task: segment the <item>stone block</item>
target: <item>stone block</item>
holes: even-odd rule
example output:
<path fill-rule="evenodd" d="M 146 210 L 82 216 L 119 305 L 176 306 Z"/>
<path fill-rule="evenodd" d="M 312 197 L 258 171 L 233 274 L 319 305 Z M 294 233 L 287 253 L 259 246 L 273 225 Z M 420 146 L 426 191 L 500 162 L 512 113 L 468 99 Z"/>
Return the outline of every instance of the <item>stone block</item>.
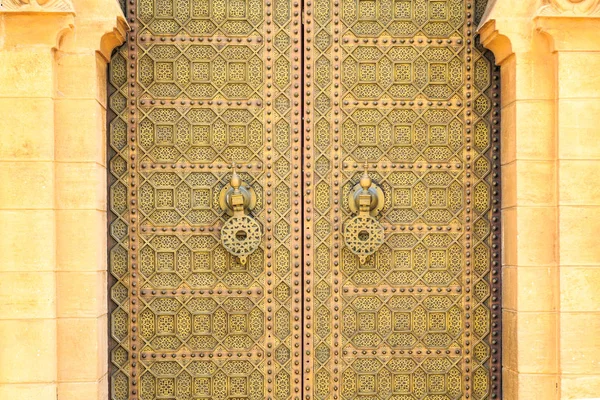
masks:
<path fill-rule="evenodd" d="M 0 51 L 0 97 L 16 98 L 27 97 L 50 98 L 54 96 L 54 86 L 53 55 L 49 46 L 22 46 L 20 47 L 6 48 Z"/>
<path fill-rule="evenodd" d="M 0 165 L 0 181 L 4 190 L 0 190 L 0 209 L 54 209 L 54 165 L 50 162 L 2 162 Z"/>
<path fill-rule="evenodd" d="M 558 102 L 559 109 L 558 120 L 558 127 L 559 131 L 558 140 L 558 155 L 560 159 L 587 159 L 600 160 L 600 131 L 598 121 L 598 115 L 600 115 L 600 99 L 560 99 Z"/>
<path fill-rule="evenodd" d="M 0 261 L 0 271 L 50 271 L 55 269 L 56 263 L 55 212 L 51 210 L 0 210 L 0 225 L 2 229 L 0 236 L 0 253 L 2 257 Z"/>
<path fill-rule="evenodd" d="M 0 274 L 0 319 L 56 318 L 56 278 L 54 272 L 4 272 Z"/>
<path fill-rule="evenodd" d="M 528 400 L 532 399 L 555 400 L 561 399 L 559 388 L 559 379 L 558 375 L 544 374 L 528 374 L 518 373 L 508 369 L 503 369 L 503 398 L 506 400 Z"/>
<path fill-rule="evenodd" d="M 65 163 L 61 162 L 56 164 L 56 208 L 64 210 L 71 209 L 106 210 L 106 169 L 102 166 L 96 163 Z"/>
<path fill-rule="evenodd" d="M 94 51 L 88 51 L 81 53 L 71 53 L 57 52 L 57 89 L 60 97 L 65 98 L 69 98 L 99 100 L 97 96 L 99 91 L 98 87 L 102 82 L 98 79 L 98 75 L 96 55 Z M 106 75 L 106 69 L 102 72 Z M 106 84 L 102 87 L 106 88 Z"/>
<path fill-rule="evenodd" d="M 56 319 L 33 319 L 31 320 L 0 320 L 0 338 L 2 338 L 2 346 L 0 346 L 0 383 L 56 383 L 57 370 Z"/>
<path fill-rule="evenodd" d="M 559 248 L 561 265 L 570 266 L 600 265 L 600 249 L 598 232 L 600 232 L 600 207 L 596 206 L 562 206 L 560 209 L 560 241 Z"/>
<path fill-rule="evenodd" d="M 84 382 L 97 381 L 107 373 L 107 333 L 106 316 L 98 318 L 60 318 L 57 323 L 58 329 L 58 343 L 57 347 L 58 361 L 58 382 Z"/>
<path fill-rule="evenodd" d="M 561 400 L 575 400 L 594 399 L 600 397 L 600 375 L 563 375 L 561 378 Z"/>
<path fill-rule="evenodd" d="M 55 107 L 57 119 L 56 126 L 56 160 L 71 162 L 91 162 L 106 165 L 106 111 L 96 100 L 74 99 L 61 99 L 56 101 Z"/>
<path fill-rule="evenodd" d="M 102 271 L 96 272 L 57 272 L 57 315 L 59 318 L 64 317 L 98 317 L 107 313 L 107 280 L 106 273 Z"/>
<path fill-rule="evenodd" d="M 106 212 L 94 210 L 58 210 L 57 215 L 57 266 L 59 271 L 105 271 L 107 262 L 107 231 Z"/>
<path fill-rule="evenodd" d="M 556 224 L 556 207 L 514 207 L 503 210 L 503 226 L 504 264 L 514 266 L 555 266 L 557 261 L 556 254 L 557 229 Z"/>
<path fill-rule="evenodd" d="M 57 400 L 57 385 L 54 383 L 47 383 L 45 384 L 0 384 L 0 398 L 8 400 Z"/>
<path fill-rule="evenodd" d="M 0 143 L 0 161 L 51 161 L 54 157 L 54 128 L 52 122 L 54 118 L 54 105 L 51 98 L 0 98 L 0 132 L 2 132 L 2 139 Z M 40 121 L 47 121 L 47 123 L 40 124 Z"/>
<path fill-rule="evenodd" d="M 600 52 L 579 52 L 562 51 L 558 53 L 558 98 L 563 99 L 594 98 L 600 98 L 600 75 L 587 72 L 600 70 Z"/>
<path fill-rule="evenodd" d="M 516 109 L 516 121 L 515 158 L 521 160 L 554 160 L 556 156 L 556 143 L 555 136 L 556 132 L 555 121 L 555 102 L 552 100 L 517 100 L 515 105 Z"/>
<path fill-rule="evenodd" d="M 555 292 L 558 285 L 558 272 L 556 267 L 519 267 L 507 266 L 503 268 L 503 307 L 508 310 L 522 312 L 532 311 L 545 312 L 556 311 L 558 294 Z"/>
<path fill-rule="evenodd" d="M 590 267 L 560 267 L 560 299 L 561 311 L 566 312 L 600 312 L 600 266 L 592 266 Z"/>
<path fill-rule="evenodd" d="M 561 370 L 563 374 L 580 374 L 584 375 L 593 374 L 598 374 L 600 362 L 600 313 L 574 313 L 562 312 L 560 315 L 560 350 Z"/>
<path fill-rule="evenodd" d="M 522 206 L 552 206 L 556 204 L 556 194 L 557 190 L 556 177 L 556 167 L 554 161 L 543 161 L 517 160 L 503 166 L 502 172 L 503 206 L 508 207 L 517 205 Z"/>
<path fill-rule="evenodd" d="M 58 400 L 105 400 L 109 398 L 108 393 L 108 386 L 107 377 L 105 377 L 99 381 L 89 382 L 66 382 L 58 384 Z"/>
<path fill-rule="evenodd" d="M 600 160 L 559 160 L 559 174 L 560 178 L 559 185 L 559 204 L 564 205 L 593 205 L 600 206 Z"/>

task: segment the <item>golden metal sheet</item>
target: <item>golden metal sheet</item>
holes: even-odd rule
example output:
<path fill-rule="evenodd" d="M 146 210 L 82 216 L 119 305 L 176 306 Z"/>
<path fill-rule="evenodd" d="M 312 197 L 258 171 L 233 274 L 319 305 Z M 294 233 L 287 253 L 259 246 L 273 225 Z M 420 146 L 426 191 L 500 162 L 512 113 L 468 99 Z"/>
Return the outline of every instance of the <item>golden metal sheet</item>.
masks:
<path fill-rule="evenodd" d="M 274 399 L 278 400 L 347 399 L 501 399 L 499 100 L 499 72 L 473 32 L 486 6 L 482 0 L 132 0 L 123 5 L 132 28 L 126 43 L 114 55 L 109 68 L 109 197 L 110 391 L 112 400 Z M 258 248 L 223 247 L 220 229 L 233 218 L 245 218 L 244 226 L 260 237 Z M 366 167 L 377 202 L 371 209 L 359 183 Z M 234 163 L 243 187 L 225 202 L 224 193 L 230 189 Z M 370 231 L 379 239 L 364 251 L 358 251 Z M 229 240 L 244 240 L 234 228 L 227 228 Z M 344 229 L 360 215 L 364 224 Z"/>
<path fill-rule="evenodd" d="M 130 0 L 126 8 L 132 30 L 125 45 L 119 49 L 110 63 L 110 144 L 110 276 L 111 400 L 186 399 L 229 399 L 300 398 L 301 362 L 301 173 L 301 46 L 301 4 L 287 0 Z M 234 162 L 241 180 L 251 187 L 247 211 L 240 214 L 259 225 L 260 245 L 247 256 L 231 256 L 220 243 L 221 227 L 233 217 L 220 201 L 221 190 L 229 185 Z"/>
<path fill-rule="evenodd" d="M 460 0 L 307 0 L 305 16 L 305 200 L 305 266 L 304 399 L 482 399 L 501 398 L 499 255 L 499 121 L 498 74 L 491 57 L 478 43 L 472 32 L 485 7 L 484 1 Z M 363 263 L 348 247 L 344 237 L 356 207 L 348 200 L 361 177 L 365 161 L 370 178 L 383 190 L 385 202 L 377 220 L 385 226 L 384 244 Z"/>

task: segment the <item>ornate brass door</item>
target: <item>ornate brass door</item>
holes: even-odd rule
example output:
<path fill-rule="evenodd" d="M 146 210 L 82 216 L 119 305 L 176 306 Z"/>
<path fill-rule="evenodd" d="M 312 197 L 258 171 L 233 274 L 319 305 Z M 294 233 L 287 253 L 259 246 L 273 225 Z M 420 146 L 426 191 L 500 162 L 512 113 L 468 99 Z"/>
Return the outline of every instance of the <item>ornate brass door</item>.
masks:
<path fill-rule="evenodd" d="M 127 43 L 114 54 L 109 73 L 109 141 L 110 391 L 112 400 L 287 399 L 495 399 L 501 397 L 499 199 L 499 78 L 491 57 L 478 43 L 473 31 L 485 8 L 485 0 L 254 0 L 131 0 L 123 6 L 132 28 Z"/>

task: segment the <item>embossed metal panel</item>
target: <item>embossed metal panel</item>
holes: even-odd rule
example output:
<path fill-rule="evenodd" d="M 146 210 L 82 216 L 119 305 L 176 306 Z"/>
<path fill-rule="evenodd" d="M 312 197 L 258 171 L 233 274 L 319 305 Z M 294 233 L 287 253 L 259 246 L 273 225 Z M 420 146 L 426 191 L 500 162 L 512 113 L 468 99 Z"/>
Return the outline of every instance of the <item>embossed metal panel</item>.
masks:
<path fill-rule="evenodd" d="M 109 71 L 110 134 L 109 139 L 110 173 L 109 182 L 110 224 L 110 395 L 112 400 L 187 399 L 287 399 L 297 395 L 301 374 L 301 184 L 301 6 L 289 0 L 132 0 L 124 5 L 132 29 L 124 46 L 113 56 Z M 229 236 L 222 245 L 221 229 L 231 220 Z M 247 202 L 244 193 L 253 194 Z M 233 180 L 233 163 L 237 174 Z"/>
<path fill-rule="evenodd" d="M 498 73 L 489 54 L 482 49 L 473 32 L 486 6 L 482 0 L 307 0 L 305 14 L 305 164 L 304 319 L 304 399 L 499 399 L 501 388 L 499 259 L 499 120 Z M 379 241 L 372 221 L 356 227 L 354 189 L 365 173 L 383 192 L 384 204 L 376 219 L 384 228 L 384 243 L 372 254 Z"/>
<path fill-rule="evenodd" d="M 122 5 L 132 28 L 126 43 L 115 53 L 109 68 L 109 198 L 110 400 L 289 399 L 492 399 L 501 397 L 499 199 L 499 77 L 490 54 L 480 46 L 473 32 L 485 8 L 484 0 L 246 0 L 130 0 Z"/>

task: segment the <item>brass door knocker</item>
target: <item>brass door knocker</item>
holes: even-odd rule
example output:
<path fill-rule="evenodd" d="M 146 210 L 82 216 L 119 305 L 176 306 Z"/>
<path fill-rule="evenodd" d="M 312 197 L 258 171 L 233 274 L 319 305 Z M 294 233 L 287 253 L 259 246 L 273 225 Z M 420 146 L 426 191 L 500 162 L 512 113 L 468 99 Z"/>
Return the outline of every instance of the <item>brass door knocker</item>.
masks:
<path fill-rule="evenodd" d="M 223 246 L 229 253 L 238 258 L 242 265 L 246 264 L 248 256 L 258 249 L 261 241 L 261 228 L 257 221 L 248 214 L 256 206 L 256 196 L 254 190 L 248 185 L 241 180 L 234 167 L 234 170 L 229 184 L 222 189 L 220 195 L 220 205 L 231 218 L 225 222 L 221 229 L 221 242 Z"/>
<path fill-rule="evenodd" d="M 369 256 L 375 253 L 384 242 L 384 229 L 380 222 L 375 219 L 383 207 L 384 201 L 384 194 L 380 187 L 374 183 L 368 174 L 365 167 L 365 171 L 358 184 L 351 190 L 350 194 L 349 205 L 352 212 L 359 214 L 347 222 L 344 228 L 344 240 L 350 251 L 358 256 L 361 264 L 365 264 Z"/>

